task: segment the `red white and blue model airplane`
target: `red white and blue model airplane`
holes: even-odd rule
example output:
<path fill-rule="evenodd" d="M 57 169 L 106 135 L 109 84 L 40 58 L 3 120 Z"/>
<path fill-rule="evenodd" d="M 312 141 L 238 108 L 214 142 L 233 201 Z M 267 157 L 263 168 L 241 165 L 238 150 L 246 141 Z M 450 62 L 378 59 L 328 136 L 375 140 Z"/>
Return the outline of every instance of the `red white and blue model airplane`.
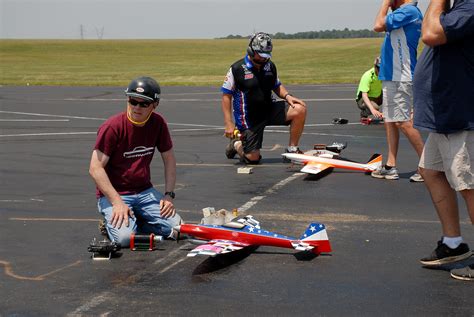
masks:
<path fill-rule="evenodd" d="M 216 256 L 216 255 L 228 253 L 252 246 L 270 246 L 288 248 L 303 251 L 309 251 L 317 254 L 331 252 L 331 248 L 325 226 L 319 223 L 311 223 L 303 234 L 299 239 L 291 236 L 287 236 L 261 229 L 258 221 L 249 216 L 245 216 L 244 218 L 221 225 L 183 224 L 175 227 L 179 232 L 194 237 L 194 239 L 188 239 L 189 242 L 200 245 L 189 252 L 187 256 L 192 257 L 199 255 Z"/>

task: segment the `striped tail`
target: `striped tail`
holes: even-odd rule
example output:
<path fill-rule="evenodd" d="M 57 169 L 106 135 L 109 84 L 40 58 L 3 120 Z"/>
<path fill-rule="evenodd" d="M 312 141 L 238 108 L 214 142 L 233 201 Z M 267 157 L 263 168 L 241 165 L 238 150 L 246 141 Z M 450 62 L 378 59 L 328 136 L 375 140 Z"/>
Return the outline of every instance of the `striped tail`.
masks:
<path fill-rule="evenodd" d="M 380 167 L 382 164 L 382 155 L 380 154 L 373 154 L 372 156 L 366 164 L 368 169 L 368 170 L 373 171 Z"/>
<path fill-rule="evenodd" d="M 311 223 L 303 234 L 300 238 L 301 244 L 306 245 L 306 244 L 313 247 L 312 252 L 317 254 L 325 252 L 331 252 L 332 250 L 327 233 L 325 225 L 320 223 Z"/>

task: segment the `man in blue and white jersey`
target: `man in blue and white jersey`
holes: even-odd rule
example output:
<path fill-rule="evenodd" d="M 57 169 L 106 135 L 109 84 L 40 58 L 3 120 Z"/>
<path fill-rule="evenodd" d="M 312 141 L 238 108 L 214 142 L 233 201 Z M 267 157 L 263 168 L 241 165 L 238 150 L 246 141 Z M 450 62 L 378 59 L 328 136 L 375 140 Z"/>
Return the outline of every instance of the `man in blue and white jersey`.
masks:
<path fill-rule="evenodd" d="M 301 153 L 298 147 L 299 140 L 303 132 L 306 115 L 306 104 L 301 100 L 291 95 L 279 80 L 275 64 L 271 61 L 272 41 L 268 34 L 260 32 L 253 35 L 249 42 L 246 56 L 231 65 L 221 89 L 222 93 L 222 110 L 224 115 L 225 135 L 232 139 L 226 150 L 227 159 L 233 158 L 237 153 L 245 164 L 258 164 L 261 158 L 260 151 L 263 141 L 263 135 L 265 127 L 271 125 L 290 125 L 290 135 L 288 147 L 286 152 L 295 153 Z M 234 127 L 239 130 L 240 138 L 235 138 Z M 274 100 L 273 93 L 283 100 L 278 101 Z"/>
<path fill-rule="evenodd" d="M 382 82 L 383 101 L 382 108 L 386 131 L 388 147 L 388 156 L 386 164 L 370 174 L 376 178 L 397 180 L 399 177 L 396 165 L 400 130 L 404 133 L 420 158 L 423 148 L 423 141 L 419 131 L 413 127 L 412 116 L 413 95 L 412 86 L 413 75 L 417 58 L 417 47 L 421 33 L 422 15 L 415 2 L 411 0 L 383 0 L 381 7 L 375 21 L 374 30 L 378 32 L 387 32 L 381 50 L 381 62 L 379 78 Z M 417 173 L 411 177 L 409 181 L 423 181 L 422 177 Z"/>

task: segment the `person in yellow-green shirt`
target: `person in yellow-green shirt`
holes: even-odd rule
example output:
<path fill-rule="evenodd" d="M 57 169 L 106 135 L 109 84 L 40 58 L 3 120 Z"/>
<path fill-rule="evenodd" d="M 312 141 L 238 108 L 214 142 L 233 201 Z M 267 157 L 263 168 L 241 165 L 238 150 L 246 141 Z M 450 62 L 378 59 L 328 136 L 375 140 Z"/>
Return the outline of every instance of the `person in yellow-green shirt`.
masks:
<path fill-rule="evenodd" d="M 357 93 L 356 98 L 357 105 L 361 112 L 360 114 L 361 118 L 368 118 L 371 114 L 374 118 L 381 119 L 384 118 L 380 108 L 382 102 L 382 82 L 378 78 L 379 71 L 380 67 L 380 57 L 377 57 L 374 62 L 374 67 L 365 72 L 362 76 L 359 84 Z"/>

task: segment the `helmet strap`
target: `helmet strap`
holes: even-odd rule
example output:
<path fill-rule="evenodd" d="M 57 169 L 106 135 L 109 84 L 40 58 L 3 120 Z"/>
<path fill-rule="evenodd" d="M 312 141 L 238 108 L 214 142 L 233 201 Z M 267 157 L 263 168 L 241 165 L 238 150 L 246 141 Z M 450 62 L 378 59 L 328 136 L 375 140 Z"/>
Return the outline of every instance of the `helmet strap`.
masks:
<path fill-rule="evenodd" d="M 144 121 L 140 122 L 133 120 L 131 116 L 131 107 L 127 105 L 127 118 L 132 124 L 140 126 L 144 125 L 150 118 L 153 112 L 153 110 L 152 110 Z"/>
<path fill-rule="evenodd" d="M 253 63 L 258 65 L 261 66 L 266 65 L 264 64 L 268 63 L 268 59 L 267 59 L 263 61 L 258 61 L 252 58 L 252 61 Z"/>

